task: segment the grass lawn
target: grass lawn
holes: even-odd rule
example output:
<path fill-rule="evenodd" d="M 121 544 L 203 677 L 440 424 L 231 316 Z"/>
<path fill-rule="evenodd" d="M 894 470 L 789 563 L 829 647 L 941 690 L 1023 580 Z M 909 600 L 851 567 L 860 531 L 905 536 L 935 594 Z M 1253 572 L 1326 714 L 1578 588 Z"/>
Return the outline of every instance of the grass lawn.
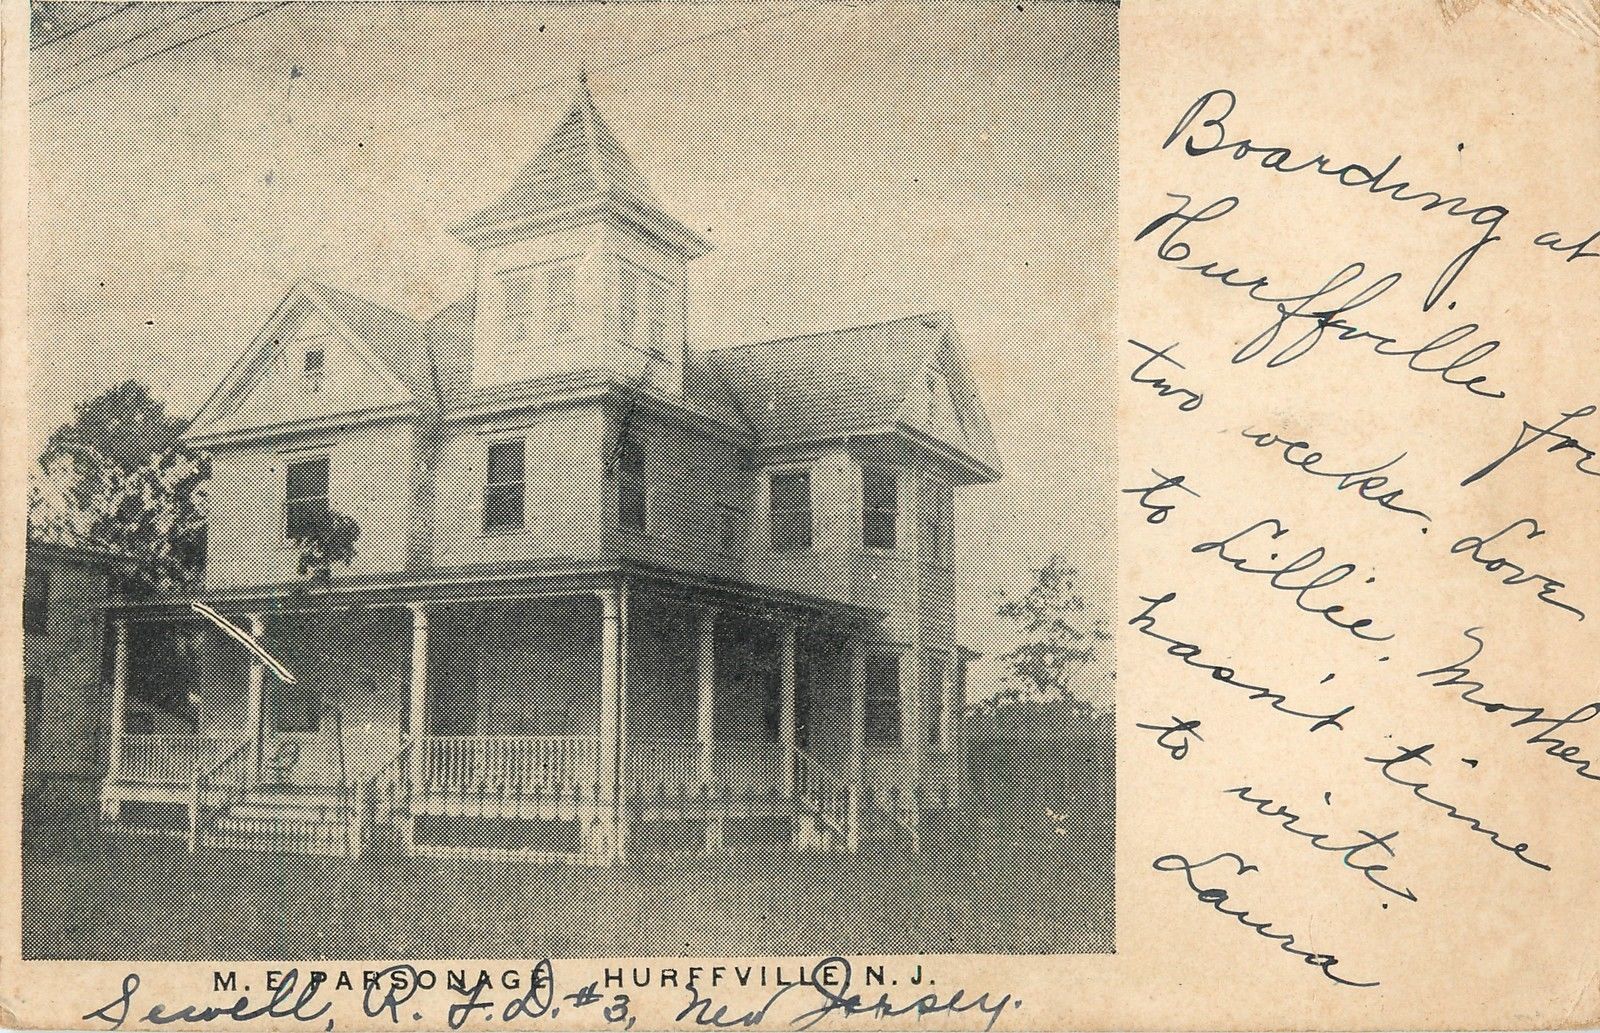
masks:
<path fill-rule="evenodd" d="M 25 958 L 147 960 L 253 960 L 742 956 L 813 956 L 818 954 L 1015 953 L 1102 952 L 1112 950 L 1112 847 L 1109 831 L 1060 834 L 1030 836 L 970 828 L 916 855 L 904 850 L 858 856 L 772 849 L 640 858 L 621 866 L 590 868 L 531 862 L 377 858 L 356 860 L 212 850 L 190 856 L 178 840 L 133 835 L 34 835 L 24 848 L 22 950 Z"/>

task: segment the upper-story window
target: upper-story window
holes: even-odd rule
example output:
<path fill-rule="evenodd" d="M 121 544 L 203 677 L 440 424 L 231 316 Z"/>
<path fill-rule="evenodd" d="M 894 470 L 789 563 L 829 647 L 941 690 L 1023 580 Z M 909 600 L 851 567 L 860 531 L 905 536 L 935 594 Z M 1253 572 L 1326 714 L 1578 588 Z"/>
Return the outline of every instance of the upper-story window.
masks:
<path fill-rule="evenodd" d="M 576 324 L 576 267 L 573 263 L 561 262 L 546 268 L 545 287 L 545 306 L 548 332 L 551 342 L 560 341 L 572 335 Z"/>
<path fill-rule="evenodd" d="M 329 457 L 322 456 L 288 463 L 286 468 L 285 509 L 285 521 L 286 537 L 292 540 L 305 537 L 325 525 L 329 515 Z"/>
<path fill-rule="evenodd" d="M 862 542 L 864 548 L 870 550 L 893 551 L 896 547 L 896 534 L 899 510 L 897 473 L 893 470 L 868 468 L 863 470 Z"/>
<path fill-rule="evenodd" d="M 626 429 L 619 437 L 616 468 L 617 474 L 618 522 L 620 528 L 638 531 L 646 531 L 648 511 L 648 494 L 645 473 L 644 451 L 635 435 Z"/>
<path fill-rule="evenodd" d="M 518 529 L 524 526 L 525 510 L 525 441 L 520 439 L 488 443 L 486 450 L 484 502 L 484 532 L 494 532 Z"/>
<path fill-rule="evenodd" d="M 528 342 L 538 339 L 542 333 L 544 341 L 554 344 L 562 342 L 574 333 L 576 326 L 577 301 L 576 294 L 576 263 L 570 259 L 545 264 L 534 269 L 524 269 L 502 274 L 506 299 L 506 330 L 509 341 Z"/>
<path fill-rule="evenodd" d="M 771 548 L 775 550 L 810 549 L 813 543 L 813 516 L 810 472 L 801 470 L 777 472 L 771 475 L 769 536 Z"/>
<path fill-rule="evenodd" d="M 875 653 L 866 656 L 864 666 L 864 730 L 867 741 L 877 743 L 900 743 L 902 739 L 901 720 L 901 699 L 900 658 L 895 654 Z"/>
<path fill-rule="evenodd" d="M 672 318 L 672 292 L 667 282 L 651 275 L 647 282 L 647 307 L 645 333 L 645 348 L 652 354 L 663 357 L 668 351 L 670 327 Z"/>
<path fill-rule="evenodd" d="M 617 264 L 618 290 L 618 340 L 625 346 L 637 346 L 641 285 L 641 271 L 626 260 L 619 260 Z"/>
<path fill-rule="evenodd" d="M 43 634 L 47 632 L 50 583 L 50 572 L 45 569 L 28 567 L 25 572 L 25 579 L 23 603 L 23 624 L 25 632 Z"/>
<path fill-rule="evenodd" d="M 940 748 L 946 745 L 946 727 L 944 709 L 946 705 L 945 681 L 949 674 L 950 655 L 942 651 L 934 650 L 923 654 L 920 689 L 923 701 L 923 714 L 926 742 L 929 746 Z"/>
<path fill-rule="evenodd" d="M 922 562 L 928 565 L 948 569 L 953 565 L 953 494 L 947 486 L 932 492 L 924 498 L 918 516 L 920 545 Z"/>
<path fill-rule="evenodd" d="M 625 346 L 642 350 L 658 357 L 666 357 L 669 349 L 669 339 L 675 316 L 673 286 L 666 280 L 619 257 L 616 261 L 617 291 L 617 320 L 618 342 Z"/>
<path fill-rule="evenodd" d="M 303 364 L 303 370 L 304 382 L 307 390 L 313 392 L 320 390 L 324 379 L 325 360 L 326 356 L 324 349 L 309 349 L 304 353 Z"/>
<path fill-rule="evenodd" d="M 721 550 L 727 552 L 734 552 L 740 549 L 745 539 L 746 515 L 744 510 L 734 506 L 721 505 L 716 508 L 718 544 Z"/>

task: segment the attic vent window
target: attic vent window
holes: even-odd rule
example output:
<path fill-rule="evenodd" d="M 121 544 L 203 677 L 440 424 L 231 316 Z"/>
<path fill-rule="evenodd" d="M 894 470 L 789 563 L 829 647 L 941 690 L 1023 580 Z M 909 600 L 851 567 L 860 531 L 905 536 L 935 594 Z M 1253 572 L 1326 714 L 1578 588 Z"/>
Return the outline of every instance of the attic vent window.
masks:
<path fill-rule="evenodd" d="M 324 379 L 325 352 L 320 349 L 306 351 L 304 356 L 303 371 L 307 391 L 319 391 Z"/>

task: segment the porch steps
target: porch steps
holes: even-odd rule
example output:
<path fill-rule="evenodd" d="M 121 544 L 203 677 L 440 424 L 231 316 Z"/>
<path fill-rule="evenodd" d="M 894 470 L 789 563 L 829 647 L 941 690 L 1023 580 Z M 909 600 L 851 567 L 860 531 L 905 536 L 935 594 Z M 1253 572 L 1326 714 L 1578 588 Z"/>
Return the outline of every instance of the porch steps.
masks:
<path fill-rule="evenodd" d="M 335 793 L 251 790 L 239 801 L 215 816 L 206 836 L 207 845 L 234 849 L 270 852 L 282 851 L 329 856 L 348 856 L 351 848 L 351 831 L 359 816 Z"/>

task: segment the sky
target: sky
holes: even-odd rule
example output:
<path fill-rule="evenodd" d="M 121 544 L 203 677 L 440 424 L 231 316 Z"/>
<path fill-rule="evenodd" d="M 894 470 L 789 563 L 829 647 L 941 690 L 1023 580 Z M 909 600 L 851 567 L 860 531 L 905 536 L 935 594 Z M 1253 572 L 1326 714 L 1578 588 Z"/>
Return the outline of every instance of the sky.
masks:
<path fill-rule="evenodd" d="M 1029 570 L 1058 552 L 1085 571 L 1090 601 L 1109 611 L 1113 570 L 1116 113 L 1116 9 L 1100 3 L 883 4 L 623 3 L 547 6 L 480 2 L 294 4 L 248 18 L 263 6 L 140 4 L 31 52 L 29 432 L 35 449 L 80 401 L 130 377 L 142 380 L 176 413 L 192 416 L 297 278 L 324 280 L 424 320 L 469 289 L 470 255 L 443 228 L 494 199 L 548 135 L 586 72 L 598 109 L 668 211 L 705 234 L 716 250 L 690 265 L 690 342 L 707 347 L 947 311 L 969 351 L 1007 470 L 1003 482 L 960 493 L 956 554 L 967 638 L 991 653 L 1007 641 L 993 620 L 995 591 L 1025 589 Z M 118 71 L 128 61 L 196 35 L 204 37 Z"/>

